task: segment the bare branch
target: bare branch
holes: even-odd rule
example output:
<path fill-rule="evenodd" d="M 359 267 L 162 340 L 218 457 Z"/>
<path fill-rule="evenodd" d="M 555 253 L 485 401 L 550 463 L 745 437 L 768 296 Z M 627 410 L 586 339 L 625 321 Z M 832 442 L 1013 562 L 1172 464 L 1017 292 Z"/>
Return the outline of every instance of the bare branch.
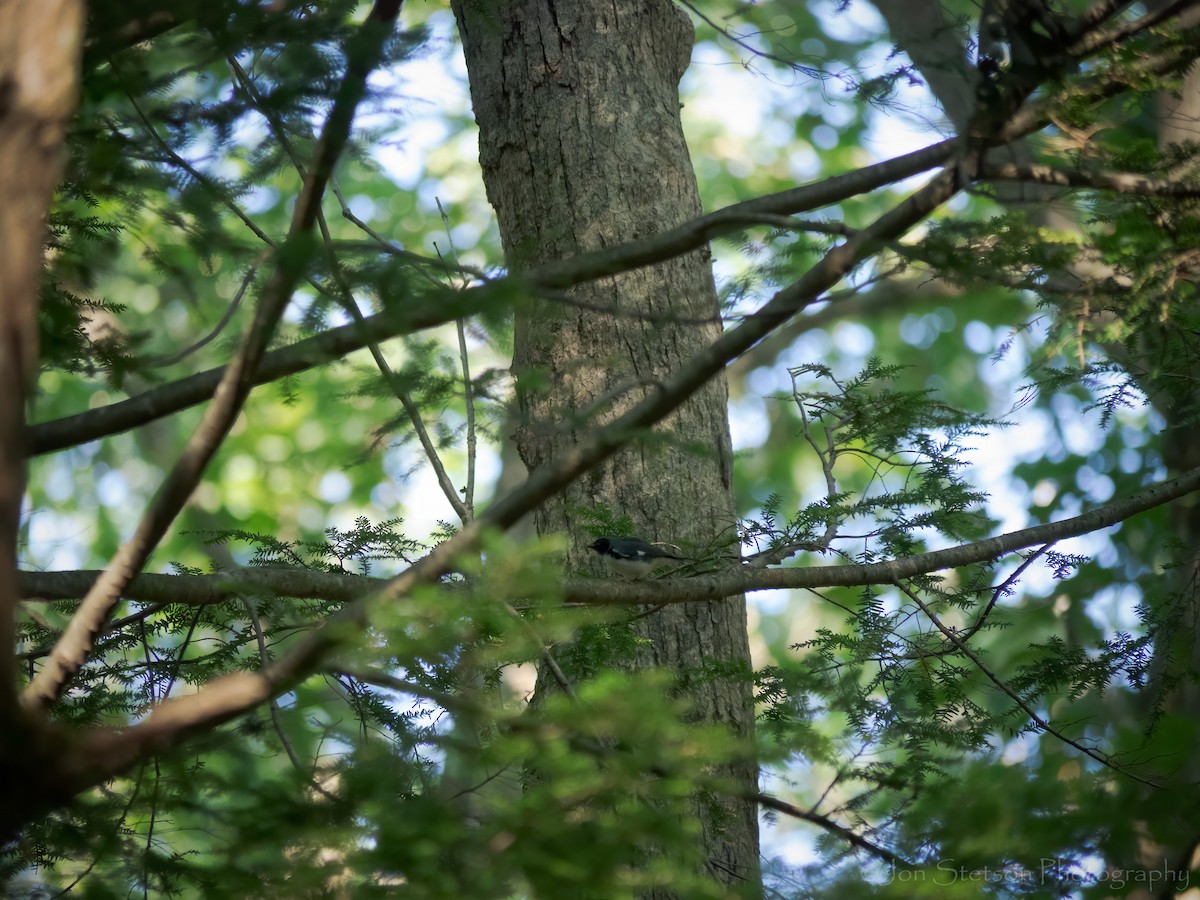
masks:
<path fill-rule="evenodd" d="M 762 590 L 799 589 L 886 584 L 918 575 L 984 562 L 1038 544 L 1048 545 L 1115 525 L 1127 519 L 1200 490 L 1200 467 L 1183 475 L 1080 515 L 941 550 L 869 564 L 786 568 L 735 566 L 726 572 L 641 583 L 585 578 L 565 579 L 562 596 L 567 603 L 619 606 L 707 601 Z M 221 602 L 252 591 L 282 597 L 314 598 L 351 603 L 387 587 L 390 596 L 399 596 L 395 581 L 349 574 L 322 573 L 296 569 L 263 567 L 210 576 L 140 575 L 129 583 L 123 595 L 138 602 L 202 605 Z M 93 571 L 19 572 L 19 586 L 25 602 L 79 598 L 100 573 Z M 1021 572 L 1045 550 L 1045 546 L 1021 565 Z M 1007 581 L 995 590 L 1003 591 Z"/>
<path fill-rule="evenodd" d="M 205 335 L 187 347 L 170 355 L 151 357 L 150 361 L 157 366 L 164 367 L 177 364 L 213 341 L 233 319 L 249 287 L 257 276 L 258 269 L 268 260 L 271 251 L 263 251 L 252 263 L 245 274 L 237 291 L 218 323 Z"/>
<path fill-rule="evenodd" d="M 958 148 L 958 140 L 947 140 L 893 159 L 792 189 L 741 202 L 682 224 L 668 231 L 643 239 L 545 264 L 525 273 L 525 278 L 539 288 L 564 288 L 602 277 L 618 274 L 674 257 L 702 246 L 714 238 L 759 222 L 764 215 L 792 215 L 824 207 L 920 173 L 945 163 Z"/>
<path fill-rule="evenodd" d="M 1002 597 L 1006 595 L 1030 566 L 1047 552 L 1055 545 L 1051 542 L 1043 545 L 1033 552 L 1025 557 L 1022 561 L 1004 581 L 992 589 L 992 596 L 987 604 L 977 617 L 975 622 L 965 631 L 959 634 L 960 640 L 967 643 L 985 624 L 992 610 Z"/>
<path fill-rule="evenodd" d="M 808 822 L 838 837 L 848 843 L 867 852 L 898 869 L 911 869 L 912 865 L 890 851 L 870 841 L 853 831 L 835 822 L 831 818 L 796 806 L 766 793 L 757 792 L 745 795 L 749 799 L 764 807 L 796 819 Z"/>
<path fill-rule="evenodd" d="M 1066 48 L 1066 53 L 1074 58 L 1088 55 L 1142 33 L 1167 20 L 1184 14 L 1200 6 L 1196 0 L 1174 0 L 1159 6 L 1151 3 L 1151 9 L 1142 17 L 1130 22 L 1119 23 L 1107 28 L 1095 27 L 1084 32 Z"/>
<path fill-rule="evenodd" d="M 436 326 L 495 307 L 494 288 L 485 286 L 466 292 L 448 291 L 430 302 L 393 309 L 365 318 L 364 325 L 350 323 L 266 354 L 251 376 L 253 385 L 260 385 L 322 365 L 366 346 L 369 340 L 382 340 Z M 181 410 L 207 401 L 212 397 L 226 370 L 220 367 L 166 384 L 125 400 L 82 413 L 37 424 L 30 428 L 33 456 L 54 452 L 141 426 Z"/>

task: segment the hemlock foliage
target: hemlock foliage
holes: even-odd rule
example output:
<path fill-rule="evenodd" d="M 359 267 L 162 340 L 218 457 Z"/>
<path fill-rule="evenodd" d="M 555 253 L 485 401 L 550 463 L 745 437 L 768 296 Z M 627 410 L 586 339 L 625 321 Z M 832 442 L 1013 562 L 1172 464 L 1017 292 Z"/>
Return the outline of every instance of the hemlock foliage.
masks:
<path fill-rule="evenodd" d="M 665 885 L 678 897 L 730 897 L 705 871 L 690 804 L 762 791 L 766 889 L 774 896 L 1064 896 L 1186 884 L 1197 831 L 1196 546 L 1194 487 L 1111 528 L 989 552 L 902 578 L 830 580 L 807 591 L 751 595 L 754 659 L 736 670 L 627 672 L 634 617 L 654 614 L 655 580 L 625 586 L 629 603 L 577 602 L 593 572 L 562 573 L 564 542 L 632 528 L 620 510 L 579 509 L 579 534 L 533 539 L 489 531 L 435 575 L 392 597 L 381 584 L 463 533 L 492 500 L 489 478 L 511 433 L 512 310 L 533 294 L 570 297 L 506 273 L 469 150 L 472 125 L 465 104 L 447 103 L 439 143 L 416 161 L 405 122 L 433 108 L 414 66 L 453 68 L 452 21 L 441 8 L 403 8 L 335 170 L 297 287 L 270 347 L 275 352 L 355 322 L 372 333 L 335 352 L 317 349 L 255 391 L 147 571 L 179 575 L 178 589 L 134 581 L 51 716 L 74 731 L 135 725 L 158 703 L 279 662 L 315 635 L 324 650 L 278 697 L 136 760 L 26 824 L 0 854 L 0 876 L 12 896 L 622 897 Z M 863 566 L 961 545 L 1082 513 L 1197 468 L 1197 144 L 1161 142 L 1155 97 L 1194 93 L 1195 31 L 1140 21 L 1138 4 L 1093 23 L 1078 2 L 1047 7 L 1080 35 L 1115 34 L 1071 58 L 1049 55 L 1035 91 L 1011 76 L 1020 54 L 978 77 L 978 12 L 946 1 L 940 42 L 959 42 L 965 71 L 983 80 L 969 142 L 933 164 L 972 181 L 958 199 L 900 238 L 880 241 L 819 307 L 800 313 L 731 366 L 740 520 L 723 546 L 682 548 L 691 562 L 666 578 L 756 577 L 782 567 Z M 139 395 L 165 399 L 181 380 L 228 363 L 267 286 L 368 8 L 353 2 L 254 4 L 218 0 L 173 11 L 93 5 L 62 179 L 46 222 L 39 378 L 29 417 L 37 426 Z M 696 5 L 701 72 L 683 86 L 693 153 L 709 210 L 859 167 L 873 128 L 899 128 L 932 77 L 915 48 L 858 0 L 840 4 Z M 30 461 L 15 647 L 24 688 L 77 611 L 88 580 L 38 581 L 47 571 L 102 568 L 129 534 L 200 418 L 193 402 Z M 743 219 L 713 244 L 731 328 L 914 190 L 887 185 L 820 205 Z M 685 693 L 696 678 L 752 678 L 760 709 L 756 747 L 690 720 Z M 760 91 L 761 138 L 724 134 L 700 98 L 717 60 L 748 63 L 738 90 Z M 593 675 L 529 704 L 530 673 L 576 636 L 565 670 Z M 754 751 L 765 773 L 758 787 L 729 783 L 713 769 Z M 1021 109 L 1035 111 L 1012 156 L 983 153 Z M 431 448 L 463 506 L 453 508 L 430 473 Z M 791 77 L 787 103 L 770 85 Z"/>

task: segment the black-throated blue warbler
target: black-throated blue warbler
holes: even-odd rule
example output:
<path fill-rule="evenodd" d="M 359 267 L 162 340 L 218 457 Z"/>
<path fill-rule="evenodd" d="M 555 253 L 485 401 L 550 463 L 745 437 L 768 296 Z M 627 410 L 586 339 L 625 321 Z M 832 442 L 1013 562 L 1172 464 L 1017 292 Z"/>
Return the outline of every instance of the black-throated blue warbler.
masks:
<path fill-rule="evenodd" d="M 599 537 L 588 548 L 601 555 L 612 569 L 624 575 L 637 577 L 648 574 L 658 567 L 674 561 L 685 561 L 685 557 L 676 555 L 637 537 L 612 537 Z"/>

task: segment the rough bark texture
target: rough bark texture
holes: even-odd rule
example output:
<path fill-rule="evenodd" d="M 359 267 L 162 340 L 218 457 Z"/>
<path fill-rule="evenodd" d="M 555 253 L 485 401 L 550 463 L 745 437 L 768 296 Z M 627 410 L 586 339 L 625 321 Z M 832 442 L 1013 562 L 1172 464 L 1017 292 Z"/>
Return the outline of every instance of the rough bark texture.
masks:
<path fill-rule="evenodd" d="M 517 270 L 670 228 L 702 211 L 679 117 L 678 82 L 689 61 L 694 35 L 689 19 L 666 0 L 554 3 L 549 0 L 459 0 L 454 5 L 462 34 L 480 137 L 480 159 L 510 264 Z M 572 304 L 547 300 L 517 322 L 514 370 L 518 376 L 521 420 L 515 440 L 525 464 L 533 470 L 572 447 L 581 431 L 610 420 L 655 389 L 656 383 L 719 334 L 718 305 L 707 251 L 572 290 Z M 731 457 L 724 379 L 710 383 L 649 437 L 637 441 L 535 514 L 538 533 L 565 533 L 575 541 L 568 562 L 579 569 L 593 564 L 583 549 L 590 540 L 576 512 L 600 504 L 632 518 L 641 537 L 699 544 L 732 532 Z M 633 665 L 667 667 L 683 673 L 713 661 L 749 662 L 744 599 L 673 606 L 639 619 L 638 626 L 648 641 Z M 719 812 L 697 805 L 713 877 L 758 890 L 758 824 L 753 804 L 736 800 Z M 753 705 L 748 684 L 717 679 L 689 691 L 698 720 L 723 723 L 749 740 L 753 732 Z M 756 787 L 757 769 L 749 760 L 733 774 L 749 789 Z M 602 399 L 598 413 L 586 420 L 580 414 Z"/>
<path fill-rule="evenodd" d="M 0 659 L 4 659 L 0 685 L 0 841 L 10 834 L 9 809 L 46 801 L 46 794 L 55 793 L 51 752 L 56 749 L 48 734 L 24 717 L 16 702 L 14 660 L 14 619 L 17 598 L 16 567 L 17 534 L 24 487 L 27 440 L 24 405 L 33 384 L 38 362 L 37 308 L 41 277 L 45 215 L 59 177 L 65 127 L 75 107 L 84 19 L 83 4 L 77 0 L 46 0 L 36 3 L 0 2 L 0 383 L 4 389 L 0 402 Z"/>

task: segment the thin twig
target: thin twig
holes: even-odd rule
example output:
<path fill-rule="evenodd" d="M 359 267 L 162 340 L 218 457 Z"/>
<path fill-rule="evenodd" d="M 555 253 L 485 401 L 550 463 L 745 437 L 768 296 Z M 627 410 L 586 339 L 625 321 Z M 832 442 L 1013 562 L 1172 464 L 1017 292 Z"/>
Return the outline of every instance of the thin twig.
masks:
<path fill-rule="evenodd" d="M 528 622 L 513 606 L 506 602 L 503 605 L 505 609 L 533 639 L 537 644 L 541 658 L 566 696 L 575 704 L 580 704 L 579 699 L 571 683 L 554 658 L 549 648 Z"/>
<path fill-rule="evenodd" d="M 456 323 L 461 365 L 467 426 L 467 471 L 464 504 L 469 513 L 473 518 L 476 473 L 477 439 L 475 417 L 475 402 L 469 362 L 464 320 L 459 318 Z M 455 266 L 459 265 L 458 257 L 451 232 L 448 218 L 438 197 L 434 199 L 442 219 Z M 464 282 L 463 289 L 468 286 Z"/>
<path fill-rule="evenodd" d="M 429 434 L 418 407 L 407 390 L 392 370 L 377 341 L 366 337 L 365 344 L 385 381 L 401 403 L 435 475 L 439 485 L 451 506 L 463 522 L 469 521 L 470 511 L 460 498 L 446 471 L 440 455 Z M 367 330 L 366 318 L 361 311 L 345 278 L 333 245 L 332 235 L 323 212 L 318 208 L 316 221 L 330 266 L 336 289 L 332 294 L 333 298 L 365 334 Z M 304 164 L 291 142 L 282 123 L 265 105 L 248 75 L 233 56 L 227 56 L 227 62 L 255 106 L 267 119 L 277 140 L 302 178 L 307 177 Z M 338 191 L 344 214 L 347 208 Z"/>
<path fill-rule="evenodd" d="M 338 800 L 337 796 L 329 791 L 317 781 L 315 776 L 300 760 L 285 730 L 277 699 L 273 696 L 267 704 L 273 728 L 285 752 L 294 768 L 309 781 L 310 786 L 330 800 Z M 254 630 L 261 665 L 266 666 L 270 661 L 264 632 L 254 598 L 243 595 L 242 600 Z"/>
<path fill-rule="evenodd" d="M 1054 546 L 1055 542 L 1048 542 L 1026 557 L 1022 561 L 1006 579 L 992 590 L 992 595 L 988 603 L 980 613 L 975 623 L 960 635 L 960 640 L 967 642 L 982 628 L 995 605 L 1000 599 L 1032 564 Z"/>
<path fill-rule="evenodd" d="M 219 321 L 207 334 L 186 348 L 171 355 L 152 357 L 149 361 L 157 366 L 165 367 L 182 361 L 214 340 L 232 320 L 240 305 L 247 290 L 257 275 L 258 269 L 266 260 L 268 254 L 265 250 L 249 267 L 241 283 L 237 292 Z"/>
<path fill-rule="evenodd" d="M 346 200 L 337 182 L 333 181 L 331 188 L 341 208 L 342 215 L 371 238 L 371 243 L 363 245 L 376 250 L 413 263 L 418 273 L 432 284 L 440 287 L 442 285 L 426 271 L 426 267 L 444 268 L 444 262 L 405 250 L 396 243 L 385 238 L 355 214 Z M 487 280 L 486 273 L 472 269 L 463 273 L 480 280 Z"/>
<path fill-rule="evenodd" d="M 757 792 L 745 794 L 745 798 L 753 801 L 764 807 L 797 819 L 811 823 L 899 869 L 911 869 L 912 865 L 890 851 L 876 844 L 825 816 L 801 808 L 768 794 Z"/>
<path fill-rule="evenodd" d="M 913 591 L 899 580 L 893 584 L 914 602 L 947 640 L 969 659 L 999 690 L 1011 699 L 1039 728 L 1109 769 L 1152 788 L 1160 788 L 1159 784 L 1136 774 L 1114 763 L 1111 758 L 1068 737 L 1043 718 L 1015 691 L 996 675 L 968 645 L 950 628 L 943 623 L 927 604 Z"/>

